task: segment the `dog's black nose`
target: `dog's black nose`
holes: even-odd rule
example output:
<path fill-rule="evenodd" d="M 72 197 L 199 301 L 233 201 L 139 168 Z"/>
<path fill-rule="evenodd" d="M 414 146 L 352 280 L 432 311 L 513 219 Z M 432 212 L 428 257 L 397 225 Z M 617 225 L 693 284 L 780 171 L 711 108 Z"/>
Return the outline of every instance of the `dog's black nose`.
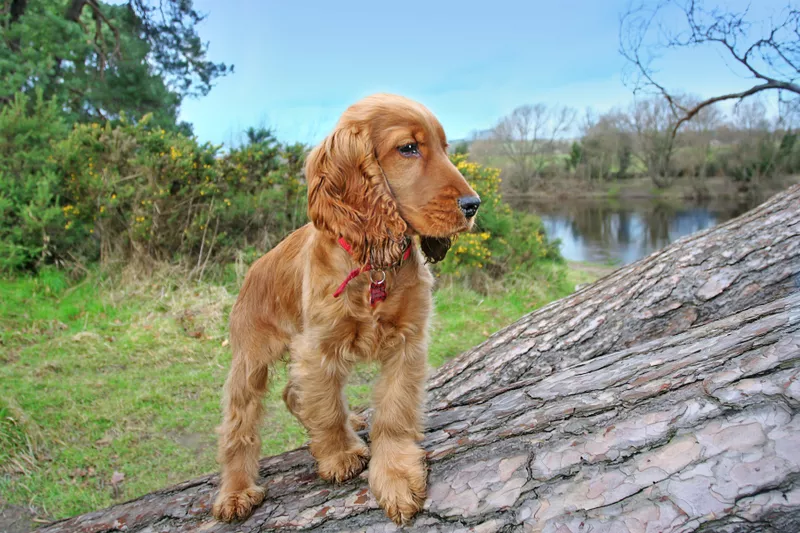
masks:
<path fill-rule="evenodd" d="M 458 199 L 458 203 L 459 207 L 467 218 L 472 218 L 476 213 L 481 203 L 480 197 L 474 196 L 466 196 Z"/>

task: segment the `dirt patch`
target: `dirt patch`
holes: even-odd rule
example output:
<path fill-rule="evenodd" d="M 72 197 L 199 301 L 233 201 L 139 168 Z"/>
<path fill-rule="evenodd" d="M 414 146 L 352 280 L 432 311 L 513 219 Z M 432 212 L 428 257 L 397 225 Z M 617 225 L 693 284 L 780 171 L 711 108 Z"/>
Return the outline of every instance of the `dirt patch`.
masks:
<path fill-rule="evenodd" d="M 210 445 L 209 436 L 205 434 L 193 433 L 182 433 L 175 436 L 177 442 L 183 446 L 195 451 L 199 451 Z"/>
<path fill-rule="evenodd" d="M 568 267 L 571 269 L 582 272 L 588 275 L 599 279 L 615 271 L 618 267 L 615 266 L 584 262 L 568 261 Z"/>
<path fill-rule="evenodd" d="M 190 450 L 199 456 L 209 448 L 214 447 L 216 444 L 215 434 L 211 433 L 174 432 L 167 432 L 166 435 L 176 443 Z"/>
<path fill-rule="evenodd" d="M 36 513 L 25 507 L 10 505 L 0 502 L 0 532 L 7 533 L 28 533 L 41 524 L 34 521 L 36 517 Z"/>

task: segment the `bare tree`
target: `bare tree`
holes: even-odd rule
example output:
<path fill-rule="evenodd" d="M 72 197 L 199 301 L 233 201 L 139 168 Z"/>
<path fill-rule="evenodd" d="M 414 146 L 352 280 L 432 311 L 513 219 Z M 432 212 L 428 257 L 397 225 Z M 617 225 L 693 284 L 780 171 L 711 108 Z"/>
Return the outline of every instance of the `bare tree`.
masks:
<path fill-rule="evenodd" d="M 800 86 L 797 82 L 800 77 L 800 9 L 790 0 L 785 7 L 757 21 L 749 7 L 737 12 L 726 5 L 696 0 L 643 0 L 630 8 L 622 17 L 620 31 L 620 52 L 634 67 L 634 85 L 636 90 L 647 88 L 654 89 L 665 97 L 677 118 L 672 133 L 706 107 L 720 101 L 742 99 L 762 91 L 773 90 L 790 93 L 790 98 L 796 100 L 800 94 Z M 753 86 L 743 91 L 719 95 L 686 105 L 675 98 L 675 92 L 656 79 L 655 60 L 668 50 L 695 47 L 699 46 L 716 47 L 735 66 L 734 70 L 753 80 Z M 679 20 L 677 27 L 669 27 L 673 20 Z M 679 15 L 673 19 L 667 16 L 675 11 Z"/>
<path fill-rule="evenodd" d="M 724 158 L 726 172 L 736 184 L 739 191 L 743 193 L 753 193 L 763 180 L 772 178 L 778 170 L 778 162 L 780 155 L 780 145 L 783 134 L 779 129 L 780 117 L 773 122 L 768 118 L 766 106 L 757 98 L 736 105 L 732 119 L 732 126 L 738 135 L 734 147 Z"/>
<path fill-rule="evenodd" d="M 733 121 L 736 129 L 749 133 L 769 131 L 771 126 L 768 119 L 765 105 L 760 100 L 753 100 L 743 103 L 735 107 Z"/>
<path fill-rule="evenodd" d="M 699 199 L 708 196 L 709 192 L 706 178 L 708 178 L 710 163 L 714 157 L 713 145 L 718 130 L 725 120 L 725 115 L 716 104 L 712 104 L 701 109 L 686 126 L 681 135 L 683 147 L 680 153 L 676 154 L 677 166 L 689 178 L 695 197 Z M 695 100 L 687 105 L 694 105 L 700 99 Z"/>
<path fill-rule="evenodd" d="M 653 182 L 657 187 L 662 188 L 668 187 L 672 183 L 674 176 L 671 159 L 675 140 L 673 134 L 676 118 L 672 108 L 664 99 L 657 97 L 638 100 L 631 105 L 629 116 L 629 125 L 635 135 L 636 145 L 636 154 L 644 163 Z"/>
<path fill-rule="evenodd" d="M 533 105 L 524 105 L 517 108 L 510 114 L 500 120 L 493 132 L 493 136 L 499 147 L 501 154 L 508 158 L 512 166 L 510 179 L 512 186 L 522 191 L 527 191 L 549 162 L 555 150 L 556 139 L 571 128 L 577 112 L 570 107 L 550 107 L 540 103 Z"/>
<path fill-rule="evenodd" d="M 633 141 L 628 129 L 628 118 L 622 111 L 614 109 L 597 117 L 591 110 L 587 110 L 582 129 L 581 145 L 582 149 L 582 158 L 580 169 L 587 180 L 607 180 L 615 177 L 620 178 L 625 177 L 628 172 L 633 152 Z"/>

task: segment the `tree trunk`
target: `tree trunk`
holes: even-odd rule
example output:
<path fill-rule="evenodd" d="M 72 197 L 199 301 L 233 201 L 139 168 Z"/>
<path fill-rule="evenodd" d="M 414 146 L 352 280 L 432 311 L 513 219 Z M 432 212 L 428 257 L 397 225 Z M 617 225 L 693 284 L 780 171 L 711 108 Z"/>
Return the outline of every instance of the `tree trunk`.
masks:
<path fill-rule="evenodd" d="M 9 24 L 12 25 L 18 21 L 25 12 L 27 6 L 28 0 L 12 0 L 9 12 L 10 14 Z"/>
<path fill-rule="evenodd" d="M 28 0 L 12 0 L 9 11 L 9 17 L 8 28 L 9 28 L 19 21 L 26 11 Z M 20 42 L 19 38 L 14 38 L 9 41 L 9 47 L 12 52 L 18 53 L 20 49 Z"/>
<path fill-rule="evenodd" d="M 765 532 L 800 532 L 800 287 L 799 186 L 758 209 L 707 233 L 683 240 L 571 296 L 532 314 L 443 369 L 433 379 L 434 405 L 429 409 L 425 442 L 430 467 L 428 500 L 408 531 L 542 531 L 559 533 L 660 531 Z M 320 481 L 306 447 L 260 461 L 260 483 L 268 489 L 267 499 L 246 522 L 219 524 L 209 514 L 218 481 L 216 474 L 197 479 L 110 508 L 44 526 L 45 532 L 168 531 L 268 531 L 275 530 L 370 531 L 395 530 L 368 490 L 364 477 L 338 486 Z"/>
<path fill-rule="evenodd" d="M 84 7 L 88 0 L 70 0 L 65 13 L 65 18 L 70 21 L 77 22 Z"/>
<path fill-rule="evenodd" d="M 491 389 L 510 385 L 519 381 L 549 374 L 587 360 L 649 340 L 677 333 L 787 295 L 800 289 L 800 185 L 796 185 L 749 212 L 714 228 L 683 238 L 639 261 L 623 268 L 572 295 L 533 312 L 442 367 L 430 381 L 430 403 L 434 406 L 463 402 L 479 396 Z"/>

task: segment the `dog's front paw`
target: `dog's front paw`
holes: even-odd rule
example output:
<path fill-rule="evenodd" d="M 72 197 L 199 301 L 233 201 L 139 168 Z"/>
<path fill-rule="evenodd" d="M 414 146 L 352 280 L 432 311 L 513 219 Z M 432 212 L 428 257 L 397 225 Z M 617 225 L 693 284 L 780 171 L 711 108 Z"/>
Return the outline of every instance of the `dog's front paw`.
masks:
<path fill-rule="evenodd" d="M 399 446 L 393 443 L 388 446 L 373 445 L 374 456 L 370 464 L 369 485 L 379 504 L 385 511 L 388 517 L 399 525 L 403 525 L 413 518 L 422 507 L 426 497 L 426 470 L 424 462 L 424 451 L 411 441 Z"/>
<path fill-rule="evenodd" d="M 321 478 L 327 481 L 338 483 L 346 481 L 360 474 L 366 467 L 369 461 L 370 455 L 369 448 L 359 439 L 346 450 L 337 451 L 321 456 L 317 458 L 318 468 L 318 472 Z"/>
<path fill-rule="evenodd" d="M 231 491 L 221 490 L 217 497 L 212 510 L 214 517 L 219 520 L 227 522 L 234 520 L 240 520 L 246 518 L 252 513 L 253 509 L 263 501 L 267 491 L 262 487 L 254 485 L 245 489 L 237 491 Z"/>

